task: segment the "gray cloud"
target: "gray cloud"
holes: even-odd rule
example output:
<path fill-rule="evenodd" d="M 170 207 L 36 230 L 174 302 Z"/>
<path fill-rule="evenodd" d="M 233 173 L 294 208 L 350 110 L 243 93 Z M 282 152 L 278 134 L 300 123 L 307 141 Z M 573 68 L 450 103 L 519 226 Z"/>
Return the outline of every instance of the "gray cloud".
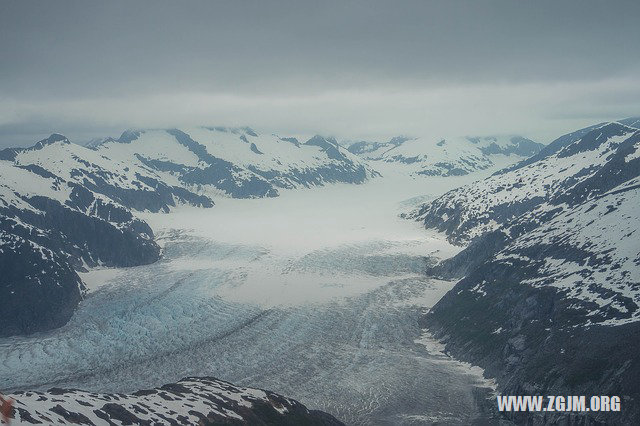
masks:
<path fill-rule="evenodd" d="M 81 139 L 130 127 L 162 127 L 187 124 L 249 124 L 270 131 L 319 132 L 348 137 L 384 137 L 399 133 L 443 133 L 519 132 L 545 139 L 578 125 L 640 113 L 640 57 L 635 53 L 640 35 L 638 2 L 565 1 L 512 2 L 508 1 L 302 2 L 298 1 L 170 2 L 5 1 L 0 4 L 0 144 L 26 143 L 51 131 L 61 131 Z"/>

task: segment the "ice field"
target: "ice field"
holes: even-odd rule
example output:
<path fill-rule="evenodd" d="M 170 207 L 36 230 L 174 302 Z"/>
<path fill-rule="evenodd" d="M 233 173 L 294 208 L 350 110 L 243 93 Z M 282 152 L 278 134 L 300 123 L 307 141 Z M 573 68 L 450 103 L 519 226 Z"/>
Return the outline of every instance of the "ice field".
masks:
<path fill-rule="evenodd" d="M 105 392 L 128 392 L 172 382 L 187 376 L 212 376 L 238 384 L 268 389 L 298 400 L 312 408 L 327 411 L 349 424 L 421 424 L 439 422 L 464 424 L 483 415 L 480 401 L 490 393 L 490 383 L 483 379 L 480 371 L 448 358 L 418 325 L 419 315 L 450 289 L 454 283 L 430 279 L 423 274 L 424 267 L 438 258 L 451 256 L 461 249 L 397 215 L 415 202 L 460 185 L 471 178 L 412 178 L 392 175 L 361 185 L 341 185 L 285 192 L 278 198 L 249 200 L 220 199 L 212 209 L 180 208 L 169 214 L 144 214 L 163 248 L 163 259 L 152 265 L 116 270 L 96 270 L 80 275 L 91 290 L 69 323 L 56 331 L 31 336 L 0 339 L 0 386 L 4 391 L 66 387 Z"/>

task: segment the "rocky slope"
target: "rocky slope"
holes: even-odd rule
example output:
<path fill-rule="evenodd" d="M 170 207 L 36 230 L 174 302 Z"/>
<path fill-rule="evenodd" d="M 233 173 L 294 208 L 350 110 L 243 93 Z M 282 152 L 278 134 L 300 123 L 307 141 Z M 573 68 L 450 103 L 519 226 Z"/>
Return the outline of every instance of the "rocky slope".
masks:
<path fill-rule="evenodd" d="M 424 324 L 446 342 L 448 350 L 457 357 L 484 367 L 489 375 L 497 377 L 502 393 L 532 395 L 618 395 L 623 398 L 622 413 L 595 413 L 591 417 L 620 424 L 635 422 L 640 416 L 640 361 L 637 356 L 640 346 L 640 247 L 638 236 L 640 220 L 640 129 L 623 123 L 638 125 L 636 119 L 593 126 L 559 138 L 534 157 L 484 180 L 450 192 L 415 211 L 412 216 L 430 227 L 445 232 L 452 242 L 469 245 L 460 254 L 432 269 L 430 273 L 448 277 L 465 277 L 424 317 Z M 550 415 L 541 421 L 553 421 Z"/>
<path fill-rule="evenodd" d="M 117 195 L 110 198 L 103 194 L 108 190 L 97 191 L 95 182 L 86 178 L 91 172 L 96 178 L 107 170 L 86 166 L 84 177 L 79 177 L 77 169 L 70 167 L 64 169 L 64 173 L 54 173 L 36 164 L 22 162 L 23 157 L 53 149 L 60 151 L 75 148 L 61 135 L 53 135 L 29 149 L 3 151 L 5 160 L 0 162 L 0 276 L 0 299 L 2 303 L 0 336 L 29 333 L 50 329 L 64 324 L 70 317 L 83 294 L 84 286 L 75 271 L 98 265 L 123 267 L 149 263 L 158 259 L 161 250 L 153 240 L 153 234 L 147 223 L 135 218 L 130 209 L 119 203 Z M 50 157 L 48 166 L 55 171 L 57 162 L 69 164 L 73 156 Z"/>
<path fill-rule="evenodd" d="M 156 425 L 160 424 L 175 425 L 269 425 L 343 425 L 340 421 L 326 413 L 310 410 L 298 402 L 268 391 L 240 387 L 212 378 L 186 378 L 176 383 L 165 385 L 159 388 L 139 391 L 129 395 L 119 394 L 100 394 L 68 389 L 52 389 L 46 392 L 27 391 L 8 395 L 14 402 L 12 425 L 53 424 L 111 425 L 117 424 L 130 425 Z"/>
<path fill-rule="evenodd" d="M 440 138 L 422 137 L 418 138 L 396 137 L 385 143 L 363 141 L 350 144 L 348 150 L 368 160 L 374 167 L 380 163 L 396 164 L 400 170 L 412 175 L 439 176 L 459 176 L 494 167 L 496 164 L 502 166 L 515 162 L 538 153 L 544 145 L 540 144 L 519 136 L 507 137 L 464 137 Z"/>

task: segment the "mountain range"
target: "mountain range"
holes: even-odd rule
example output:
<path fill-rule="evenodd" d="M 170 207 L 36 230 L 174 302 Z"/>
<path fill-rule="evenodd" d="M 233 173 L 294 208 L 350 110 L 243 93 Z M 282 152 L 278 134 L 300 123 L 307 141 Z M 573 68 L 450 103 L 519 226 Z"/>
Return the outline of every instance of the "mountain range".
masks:
<path fill-rule="evenodd" d="M 442 138 L 424 137 L 414 138 L 399 136 L 393 138 L 387 142 L 371 142 L 363 141 L 352 143 L 348 146 L 349 151 L 366 159 L 374 168 L 387 164 L 395 166 L 406 173 L 416 176 L 460 176 L 498 166 L 503 166 L 538 153 L 545 146 L 521 136 L 454 137 L 450 138 Z"/>
<path fill-rule="evenodd" d="M 640 414 L 640 359 L 640 243 L 640 120 L 635 118 L 591 126 L 560 137 L 532 157 L 497 172 L 488 178 L 451 191 L 419 207 L 408 216 L 444 233 L 451 242 L 466 247 L 460 253 L 430 269 L 430 274 L 460 281 L 423 317 L 423 324 L 445 342 L 447 351 L 457 358 L 483 367 L 487 375 L 497 378 L 501 393 L 521 395 L 618 395 L 623 398 L 623 414 L 599 413 L 591 415 L 596 421 L 630 422 Z M 560 414 L 547 413 L 536 420 L 543 422 L 557 421 Z"/>
<path fill-rule="evenodd" d="M 0 151 L 0 270 L 4 272 L 0 295 L 6 306 L 0 313 L 0 337 L 46 330 L 62 325 L 69 319 L 84 293 L 84 286 L 76 271 L 94 267 L 124 267 L 151 263 L 159 259 L 160 251 L 150 227 L 134 215 L 136 211 L 167 212 L 179 205 L 213 208 L 215 197 L 253 198 L 278 196 L 278 190 L 314 186 L 337 182 L 361 183 L 377 175 L 366 163 L 337 144 L 334 139 L 316 136 L 304 142 L 291 138 L 257 134 L 249 128 L 216 128 L 189 129 L 189 133 L 179 129 L 126 131 L 116 140 L 111 138 L 101 139 L 85 147 L 72 143 L 62 135 L 54 134 L 29 148 L 11 148 Z"/>
<path fill-rule="evenodd" d="M 179 206 L 215 208 L 215 201 L 223 197 L 244 198 L 276 197 L 283 191 L 335 183 L 360 184 L 394 170 L 414 177 L 461 176 L 489 169 L 497 170 L 492 176 L 449 192 L 404 216 L 443 233 L 451 243 L 464 247 L 457 255 L 429 268 L 428 274 L 458 282 L 421 320 L 456 358 L 478 365 L 498 380 L 499 390 L 504 394 L 622 395 L 625 420 L 640 416 L 638 382 L 640 371 L 636 355 L 640 349 L 640 247 L 638 243 L 640 183 L 640 118 L 590 126 L 562 136 L 546 146 L 522 137 L 394 138 L 387 142 L 356 142 L 344 147 L 332 138 L 315 136 L 301 142 L 298 138 L 259 134 L 249 128 L 202 127 L 198 128 L 127 130 L 118 138 L 99 138 L 83 147 L 56 133 L 30 147 L 0 150 L 0 297 L 6 308 L 0 312 L 0 338 L 54 329 L 66 323 L 87 291 L 77 272 L 96 267 L 127 267 L 155 262 L 163 255 L 150 226 L 138 217 L 137 212 L 169 212 Z M 16 407 L 21 420 L 92 421 L 97 417 L 121 421 L 147 421 L 184 416 L 185 421 L 244 421 L 257 418 L 336 424 L 333 419 L 274 394 L 238 388 L 212 378 L 189 379 L 161 388 L 129 395 L 88 394 L 81 391 L 54 389 L 44 393 L 29 392 L 16 395 L 22 405 Z M 182 406 L 205 404 L 203 410 L 163 412 L 170 399 Z M 606 412 L 592 416 L 598 421 L 608 421 Z M 221 418 L 209 419 L 208 413 L 221 413 Z M 551 413 L 541 421 L 554 420 Z"/>
<path fill-rule="evenodd" d="M 63 135 L 54 134 L 28 148 L 10 148 L 0 151 L 0 268 L 5 272 L 0 294 L 8 307 L 0 312 L 0 337 L 48 330 L 66 324 L 85 292 L 84 284 L 76 272 L 95 267 L 125 267 L 152 263 L 159 259 L 161 252 L 150 227 L 135 216 L 138 211 L 167 212 L 181 204 L 210 209 L 219 197 L 248 198 L 276 197 L 280 191 L 336 183 L 359 184 L 382 175 L 375 168 L 377 151 L 386 151 L 381 146 L 356 144 L 344 149 L 335 139 L 316 135 L 304 141 L 291 137 L 257 133 L 250 128 L 199 127 L 184 129 L 127 130 L 118 138 L 98 138 L 83 146 L 72 143 Z M 512 138 L 506 141 L 495 138 L 458 138 L 445 143 L 396 137 L 389 143 L 396 152 L 390 159 L 398 164 L 418 164 L 422 175 L 435 174 L 453 176 L 486 169 L 508 154 L 510 163 L 540 149 L 541 145 L 522 138 Z M 407 156 L 420 150 L 424 153 L 411 160 Z"/>

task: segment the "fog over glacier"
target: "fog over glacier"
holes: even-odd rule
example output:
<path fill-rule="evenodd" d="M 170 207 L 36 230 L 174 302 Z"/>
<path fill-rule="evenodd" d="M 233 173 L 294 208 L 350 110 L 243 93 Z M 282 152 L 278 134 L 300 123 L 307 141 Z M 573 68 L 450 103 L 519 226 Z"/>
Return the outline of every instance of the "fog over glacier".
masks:
<path fill-rule="evenodd" d="M 418 325 L 418 316 L 437 301 L 454 283 L 425 277 L 424 268 L 438 258 L 448 257 L 460 250 L 436 234 L 430 234 L 414 222 L 401 219 L 397 215 L 413 205 L 472 179 L 468 177 L 429 178 L 430 186 L 425 188 L 426 181 L 391 172 L 386 176 L 361 185 L 336 185 L 306 190 L 286 191 L 278 198 L 249 200 L 219 199 L 213 209 L 180 208 L 169 214 L 140 213 L 152 226 L 164 251 L 163 259 L 155 264 L 125 269 L 98 269 L 81 275 L 91 291 L 69 323 L 56 331 L 29 336 L 5 339 L 0 346 L 0 376 L 7 389 L 69 387 L 96 391 L 129 392 L 195 375 L 211 375 L 240 384 L 246 384 L 285 393 L 314 408 L 324 409 L 351 423 L 386 422 L 393 424 L 420 421 L 464 421 L 483 415 L 477 401 L 492 388 L 479 371 L 446 357 Z M 453 409 L 448 402 L 456 400 L 457 406 Z"/>

